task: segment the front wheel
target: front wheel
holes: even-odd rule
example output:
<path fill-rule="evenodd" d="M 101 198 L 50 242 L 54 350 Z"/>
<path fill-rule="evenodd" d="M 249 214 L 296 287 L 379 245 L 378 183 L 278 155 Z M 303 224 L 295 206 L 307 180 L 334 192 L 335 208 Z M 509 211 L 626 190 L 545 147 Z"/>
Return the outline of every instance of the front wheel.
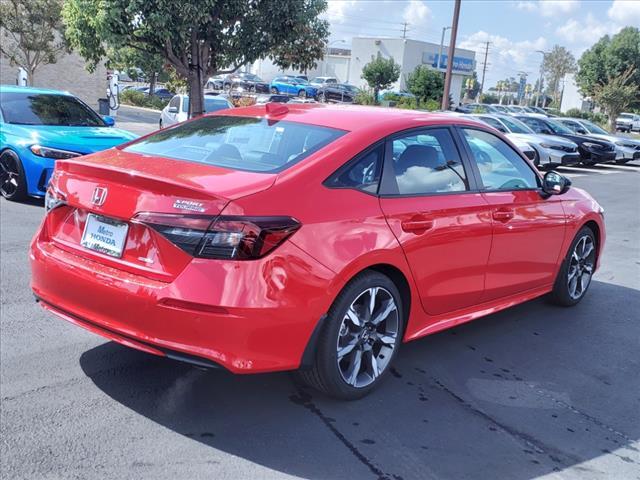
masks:
<path fill-rule="evenodd" d="M 571 245 L 558 274 L 551 296 L 551 300 L 555 303 L 564 306 L 574 306 L 585 296 L 595 270 L 597 253 L 596 250 L 596 240 L 593 232 L 590 228 L 585 226 L 579 231 Z"/>
<path fill-rule="evenodd" d="M 271 87 L 270 92 L 271 90 L 271 94 L 277 94 L 279 93 L 277 88 L 275 87 Z"/>
<path fill-rule="evenodd" d="M 306 90 L 303 89 L 298 92 L 299 97 L 304 98 L 306 98 L 307 94 Z"/>
<path fill-rule="evenodd" d="M 0 155 L 0 193 L 5 199 L 13 201 L 22 201 L 26 199 L 27 195 L 27 189 L 25 176 L 21 161 L 17 155 L 13 151 L 7 150 Z"/>
<path fill-rule="evenodd" d="M 363 397 L 378 385 L 387 372 L 401 342 L 404 323 L 404 313 L 401 297 L 395 284 L 385 275 L 372 271 L 366 271 L 355 278 L 344 288 L 331 307 L 320 335 L 312 369 L 298 372 L 299 378 L 305 383 L 333 397 L 345 400 L 353 400 Z"/>

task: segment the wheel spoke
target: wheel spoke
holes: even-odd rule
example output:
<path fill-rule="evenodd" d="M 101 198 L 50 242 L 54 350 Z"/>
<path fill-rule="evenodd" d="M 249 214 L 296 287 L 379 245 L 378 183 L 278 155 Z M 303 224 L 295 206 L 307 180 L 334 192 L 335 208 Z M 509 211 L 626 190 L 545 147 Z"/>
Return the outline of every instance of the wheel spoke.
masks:
<path fill-rule="evenodd" d="M 590 281 L 591 275 L 587 273 L 583 273 L 581 276 L 580 280 L 581 290 L 581 295 L 585 291 L 588 286 Z"/>
<path fill-rule="evenodd" d="M 570 280 L 568 284 L 569 290 L 570 295 L 575 298 L 576 296 L 576 292 L 578 280 L 578 275 L 576 275 Z"/>
<path fill-rule="evenodd" d="M 344 346 L 338 350 L 337 354 L 338 356 L 338 361 L 342 360 L 346 355 L 353 351 L 357 344 L 354 338 L 353 340 L 348 343 Z"/>
<path fill-rule="evenodd" d="M 346 317 L 355 325 L 358 326 L 362 326 L 362 323 L 358 315 L 353 308 L 353 306 L 351 306 L 347 311 Z"/>
<path fill-rule="evenodd" d="M 373 315 L 375 308 L 376 300 L 378 292 L 378 287 L 373 287 L 369 289 L 369 303 L 367 313 L 367 321 L 370 321 L 373 316 Z"/>
<path fill-rule="evenodd" d="M 568 277 L 568 281 L 570 281 L 575 277 L 578 272 L 578 268 L 575 266 L 573 266 L 570 271 Z"/>
<path fill-rule="evenodd" d="M 378 314 L 373 317 L 372 322 L 375 325 L 379 325 L 382 321 L 386 319 L 390 313 L 397 309 L 393 299 L 387 299 L 383 304 L 382 310 L 378 312 Z"/>
<path fill-rule="evenodd" d="M 593 270 L 593 265 L 587 264 L 584 265 L 584 269 L 588 274 L 592 274 Z"/>
<path fill-rule="evenodd" d="M 588 242 L 590 243 L 586 244 L 584 251 L 583 249 L 582 259 L 584 259 L 588 258 L 588 257 L 594 249 L 593 243 L 592 242 Z"/>
<path fill-rule="evenodd" d="M 377 339 L 384 345 L 392 347 L 395 343 L 395 337 L 388 335 L 378 335 Z"/>
<path fill-rule="evenodd" d="M 375 379 L 379 374 L 380 373 L 376 357 L 372 349 L 369 353 L 370 357 L 370 361 L 372 373 L 372 377 Z"/>
<path fill-rule="evenodd" d="M 347 382 L 352 385 L 355 386 L 357 379 L 357 377 L 360 371 L 362 356 L 362 351 L 357 349 L 352 357 L 351 365 L 347 374 Z"/>

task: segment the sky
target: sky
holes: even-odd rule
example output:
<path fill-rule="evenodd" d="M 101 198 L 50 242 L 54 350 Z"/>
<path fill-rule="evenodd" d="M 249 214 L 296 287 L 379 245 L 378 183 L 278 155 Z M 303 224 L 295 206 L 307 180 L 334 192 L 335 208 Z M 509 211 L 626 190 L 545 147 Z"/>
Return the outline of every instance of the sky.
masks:
<path fill-rule="evenodd" d="M 528 82 L 533 84 L 538 76 L 542 56 L 537 50 L 548 51 L 556 44 L 566 47 L 578 59 L 581 54 L 605 34 L 614 34 L 626 26 L 640 27 L 640 0 L 462 0 L 458 31 L 457 46 L 476 51 L 477 70 L 480 78 L 486 41 L 490 42 L 485 86 L 494 86 L 497 81 L 524 72 L 529 72 Z M 454 1 L 450 0 L 328 0 L 328 10 L 323 15 L 330 23 L 331 34 L 329 42 L 330 47 L 349 47 L 354 36 L 374 36 L 401 37 L 406 24 L 406 37 L 440 44 L 442 27 L 451 25 Z M 445 35 L 445 46 L 449 43 L 450 29 Z"/>

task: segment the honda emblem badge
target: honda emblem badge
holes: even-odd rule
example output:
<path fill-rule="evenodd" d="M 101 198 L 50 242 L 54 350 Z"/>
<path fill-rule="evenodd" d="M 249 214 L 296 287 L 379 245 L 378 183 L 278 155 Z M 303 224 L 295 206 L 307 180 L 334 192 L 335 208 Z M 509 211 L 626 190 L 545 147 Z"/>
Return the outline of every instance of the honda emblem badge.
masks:
<path fill-rule="evenodd" d="M 92 198 L 92 204 L 96 206 L 102 206 L 106 200 L 107 194 L 108 193 L 107 188 L 103 187 L 96 187 L 94 190 Z"/>

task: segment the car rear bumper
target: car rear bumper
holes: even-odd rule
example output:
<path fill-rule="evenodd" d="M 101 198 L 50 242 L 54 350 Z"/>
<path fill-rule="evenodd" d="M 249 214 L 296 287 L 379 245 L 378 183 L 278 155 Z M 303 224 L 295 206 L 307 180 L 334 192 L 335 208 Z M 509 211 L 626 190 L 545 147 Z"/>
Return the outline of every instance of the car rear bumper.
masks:
<path fill-rule="evenodd" d="M 295 369 L 300 365 L 303 353 L 318 321 L 329 307 L 328 293 L 334 274 L 311 258 L 290 242 L 285 242 L 276 252 L 260 260 L 247 262 L 204 261 L 196 259 L 171 282 L 167 283 L 115 269 L 60 248 L 39 234 L 33 240 L 30 253 L 32 276 L 32 289 L 42 306 L 64 319 L 102 336 L 134 348 L 155 354 L 208 365 L 219 365 L 235 373 L 249 373 Z"/>

